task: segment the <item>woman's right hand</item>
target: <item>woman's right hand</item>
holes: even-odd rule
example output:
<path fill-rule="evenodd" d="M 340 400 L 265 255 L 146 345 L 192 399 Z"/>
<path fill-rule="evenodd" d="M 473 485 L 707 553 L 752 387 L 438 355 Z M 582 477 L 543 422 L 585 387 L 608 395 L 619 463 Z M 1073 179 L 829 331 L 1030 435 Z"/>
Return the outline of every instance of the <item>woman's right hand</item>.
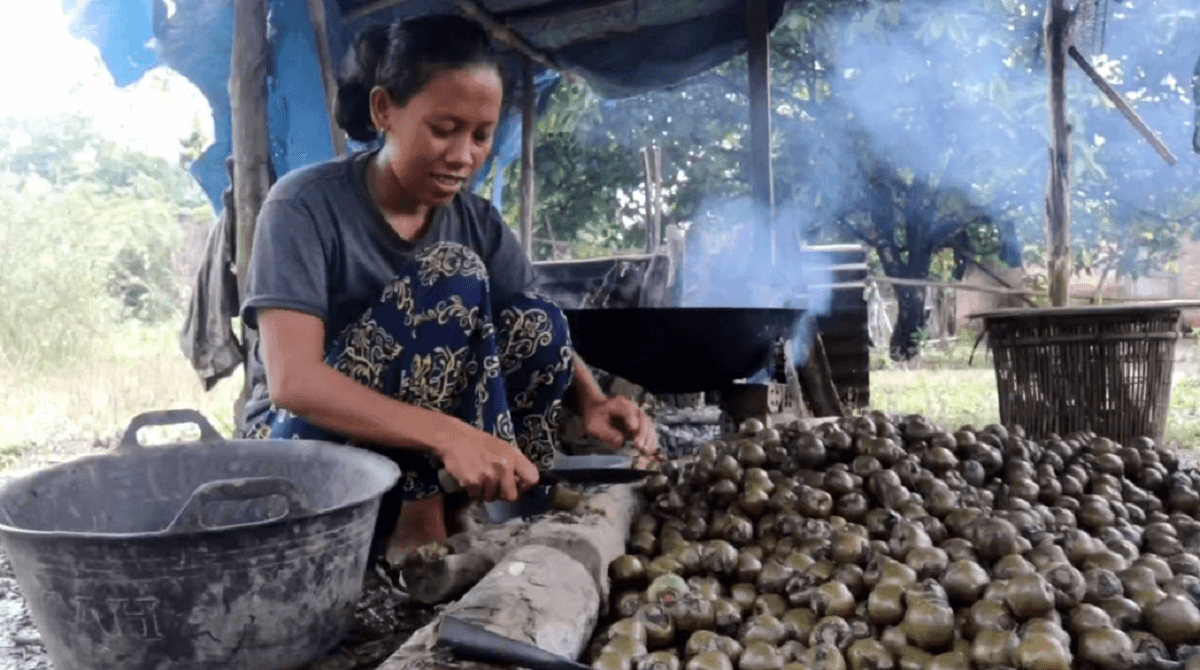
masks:
<path fill-rule="evenodd" d="M 537 484 L 539 476 L 536 466 L 513 445 L 485 432 L 475 429 L 463 423 L 464 431 L 440 448 L 436 452 L 447 472 L 454 477 L 472 499 L 487 501 L 501 499 L 515 502 L 525 490 Z"/>

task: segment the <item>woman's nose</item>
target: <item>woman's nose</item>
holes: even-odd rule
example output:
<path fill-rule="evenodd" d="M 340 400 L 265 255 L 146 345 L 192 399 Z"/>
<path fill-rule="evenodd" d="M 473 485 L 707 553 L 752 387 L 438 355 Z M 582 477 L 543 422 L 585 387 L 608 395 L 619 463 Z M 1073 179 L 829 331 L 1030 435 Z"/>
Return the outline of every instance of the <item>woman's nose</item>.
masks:
<path fill-rule="evenodd" d="M 472 142 L 470 137 L 462 137 L 454 141 L 449 148 L 447 158 L 451 163 L 465 165 L 470 165 L 473 160 Z"/>

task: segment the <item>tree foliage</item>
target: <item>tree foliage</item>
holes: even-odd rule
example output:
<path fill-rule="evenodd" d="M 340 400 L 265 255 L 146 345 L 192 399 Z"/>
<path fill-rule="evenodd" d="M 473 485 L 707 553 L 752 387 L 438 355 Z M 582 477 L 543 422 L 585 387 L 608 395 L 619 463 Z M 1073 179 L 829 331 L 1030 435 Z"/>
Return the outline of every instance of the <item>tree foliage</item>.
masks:
<path fill-rule="evenodd" d="M 37 363 L 59 361 L 78 348 L 77 343 L 110 322 L 131 319 L 153 324 L 178 314 L 184 302 L 186 288 L 176 263 L 181 244 L 181 220 L 210 220 L 213 214 L 202 194 L 182 168 L 165 159 L 126 149 L 96 132 L 86 116 L 74 114 L 58 118 L 9 120 L 10 133 L 0 137 L 0 293 L 8 298 L 0 304 L 0 363 Z"/>

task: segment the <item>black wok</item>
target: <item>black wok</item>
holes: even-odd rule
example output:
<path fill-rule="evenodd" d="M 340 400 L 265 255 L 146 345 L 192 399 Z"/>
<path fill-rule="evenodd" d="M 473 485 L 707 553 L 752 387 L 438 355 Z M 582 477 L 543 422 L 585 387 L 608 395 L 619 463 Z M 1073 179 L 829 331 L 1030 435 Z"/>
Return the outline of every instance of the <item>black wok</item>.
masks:
<path fill-rule="evenodd" d="M 629 380 L 654 393 L 687 393 L 721 389 L 735 380 L 752 376 L 769 365 L 774 343 L 781 338 L 790 340 L 803 313 L 801 309 L 775 308 L 706 308 L 689 308 L 564 309 L 575 349 L 588 364 Z"/>

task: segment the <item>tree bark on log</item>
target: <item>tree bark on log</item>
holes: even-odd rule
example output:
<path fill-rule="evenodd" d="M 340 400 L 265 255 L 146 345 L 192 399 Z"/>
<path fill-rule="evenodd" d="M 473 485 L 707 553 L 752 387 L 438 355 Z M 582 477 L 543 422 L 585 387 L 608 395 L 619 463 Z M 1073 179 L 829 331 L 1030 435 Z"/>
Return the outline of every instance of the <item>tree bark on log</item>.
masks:
<path fill-rule="evenodd" d="M 460 596 L 478 582 L 510 551 L 529 536 L 530 523 L 522 520 L 513 520 L 502 525 L 485 527 L 453 536 L 443 543 L 446 553 L 439 552 L 431 557 L 423 552 L 414 553 L 400 569 L 407 592 L 412 599 L 423 604 L 437 604 L 449 601 Z"/>
<path fill-rule="evenodd" d="M 611 486 L 585 497 L 582 512 L 549 514 L 529 525 L 528 535 L 458 601 L 448 606 L 441 615 L 451 615 L 505 637 L 534 644 L 544 650 L 576 659 L 586 648 L 608 597 L 607 565 L 624 552 L 630 523 L 640 510 L 641 496 L 633 485 Z M 472 670 L 491 667 L 448 658 L 435 647 L 442 616 L 415 633 L 379 670 Z"/>

